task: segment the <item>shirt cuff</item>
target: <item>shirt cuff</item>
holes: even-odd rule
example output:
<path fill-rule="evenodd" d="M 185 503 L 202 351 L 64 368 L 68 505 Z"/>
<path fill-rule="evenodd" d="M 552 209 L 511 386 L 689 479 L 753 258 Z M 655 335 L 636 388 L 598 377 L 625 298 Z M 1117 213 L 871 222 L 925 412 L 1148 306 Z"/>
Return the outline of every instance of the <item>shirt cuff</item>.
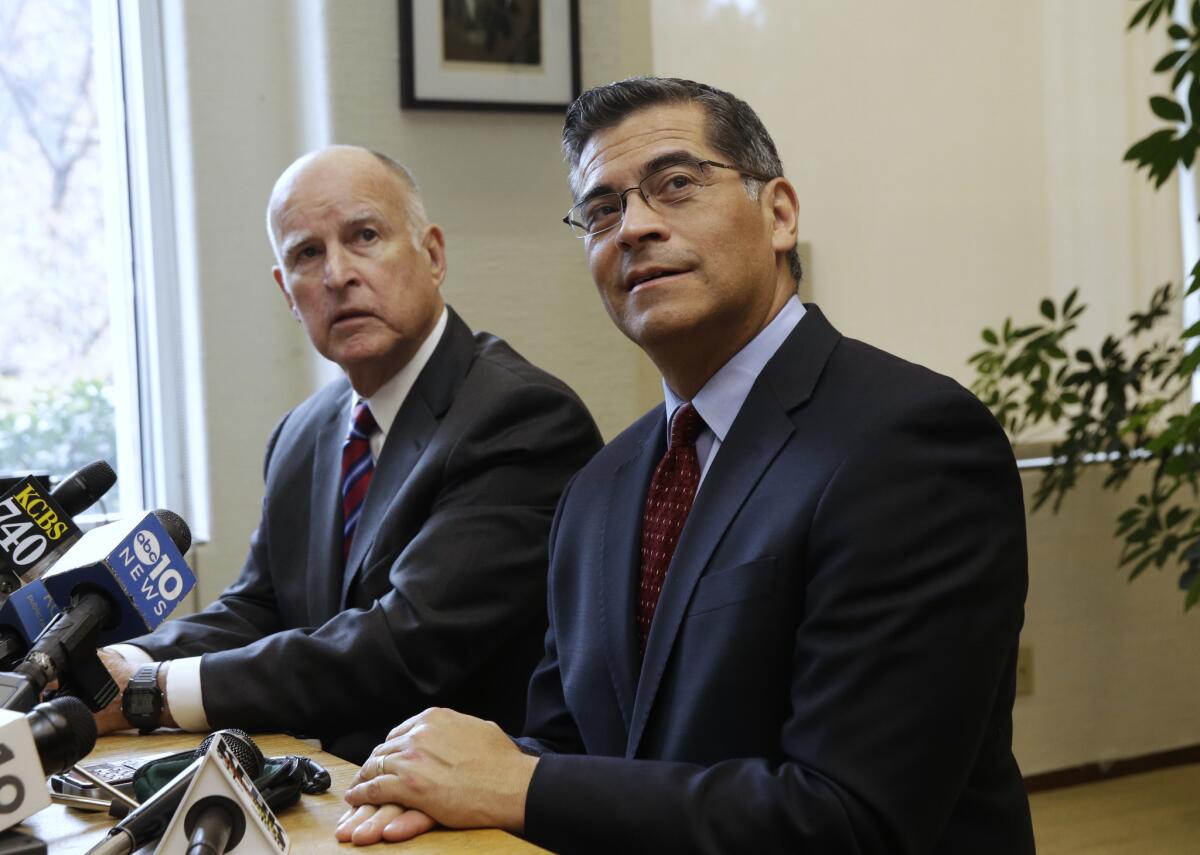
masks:
<path fill-rule="evenodd" d="M 122 657 L 127 661 L 135 665 L 147 664 L 154 661 L 153 657 L 140 647 L 128 644 L 116 644 L 108 646 L 108 648 Z"/>
<path fill-rule="evenodd" d="M 203 705 L 200 677 L 200 666 L 202 657 L 198 656 L 172 660 L 166 675 L 166 694 L 170 713 L 179 728 L 193 732 L 202 732 L 210 730 Z"/>

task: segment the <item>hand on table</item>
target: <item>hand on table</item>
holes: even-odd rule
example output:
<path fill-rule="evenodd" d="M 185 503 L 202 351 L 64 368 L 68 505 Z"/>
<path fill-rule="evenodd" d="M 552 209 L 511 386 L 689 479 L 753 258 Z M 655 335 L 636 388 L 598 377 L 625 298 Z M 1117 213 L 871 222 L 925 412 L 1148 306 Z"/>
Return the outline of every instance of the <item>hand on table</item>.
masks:
<path fill-rule="evenodd" d="M 453 828 L 494 827 L 520 833 L 524 828 L 525 799 L 538 759 L 522 753 L 497 725 L 445 709 L 429 709 L 397 726 L 373 752 L 352 781 L 344 799 L 355 809 L 342 816 L 336 831 L 337 839 L 363 845 L 383 839 L 391 841 L 407 839 L 431 829 L 435 822 Z"/>

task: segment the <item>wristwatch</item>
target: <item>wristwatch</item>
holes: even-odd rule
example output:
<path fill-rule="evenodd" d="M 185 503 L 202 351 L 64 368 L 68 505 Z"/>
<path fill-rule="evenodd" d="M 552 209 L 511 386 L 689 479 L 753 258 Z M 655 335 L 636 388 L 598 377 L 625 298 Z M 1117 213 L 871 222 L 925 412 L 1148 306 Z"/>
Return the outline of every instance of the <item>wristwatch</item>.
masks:
<path fill-rule="evenodd" d="M 162 662 L 153 662 L 140 666 L 128 683 L 122 696 L 122 711 L 126 719 L 144 735 L 156 730 L 161 724 L 164 702 L 163 693 L 158 684 L 158 673 Z"/>

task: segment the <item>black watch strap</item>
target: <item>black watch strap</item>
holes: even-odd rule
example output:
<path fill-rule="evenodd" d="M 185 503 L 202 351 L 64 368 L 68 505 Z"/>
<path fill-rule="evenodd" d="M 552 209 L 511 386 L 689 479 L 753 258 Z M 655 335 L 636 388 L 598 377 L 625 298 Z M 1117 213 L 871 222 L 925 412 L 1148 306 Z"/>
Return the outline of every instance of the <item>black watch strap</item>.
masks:
<path fill-rule="evenodd" d="M 122 711 L 126 719 L 144 735 L 157 729 L 161 724 L 163 709 L 163 693 L 158 684 L 158 673 L 162 662 L 152 662 L 140 666 L 128 683 L 122 696 Z"/>

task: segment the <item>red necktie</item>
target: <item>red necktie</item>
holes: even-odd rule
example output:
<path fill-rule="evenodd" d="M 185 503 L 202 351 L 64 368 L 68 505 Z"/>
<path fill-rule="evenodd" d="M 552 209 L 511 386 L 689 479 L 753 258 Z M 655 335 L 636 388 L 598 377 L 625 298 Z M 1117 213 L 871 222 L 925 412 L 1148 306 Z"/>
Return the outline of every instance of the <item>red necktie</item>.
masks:
<path fill-rule="evenodd" d="M 359 401 L 354 410 L 352 426 L 344 443 L 342 460 L 343 562 L 347 560 L 351 547 L 354 533 L 362 512 L 362 508 L 373 473 L 374 465 L 370 447 L 370 437 L 380 430 L 365 401 Z"/>
<path fill-rule="evenodd" d="M 668 450 L 656 467 L 649 486 L 644 512 L 641 556 L 642 560 L 638 614 L 638 630 L 639 652 L 644 653 L 651 624 L 668 568 L 681 532 L 692 505 L 700 478 L 700 469 L 695 446 L 696 439 L 706 425 L 690 403 L 680 407 L 673 416 Z"/>

